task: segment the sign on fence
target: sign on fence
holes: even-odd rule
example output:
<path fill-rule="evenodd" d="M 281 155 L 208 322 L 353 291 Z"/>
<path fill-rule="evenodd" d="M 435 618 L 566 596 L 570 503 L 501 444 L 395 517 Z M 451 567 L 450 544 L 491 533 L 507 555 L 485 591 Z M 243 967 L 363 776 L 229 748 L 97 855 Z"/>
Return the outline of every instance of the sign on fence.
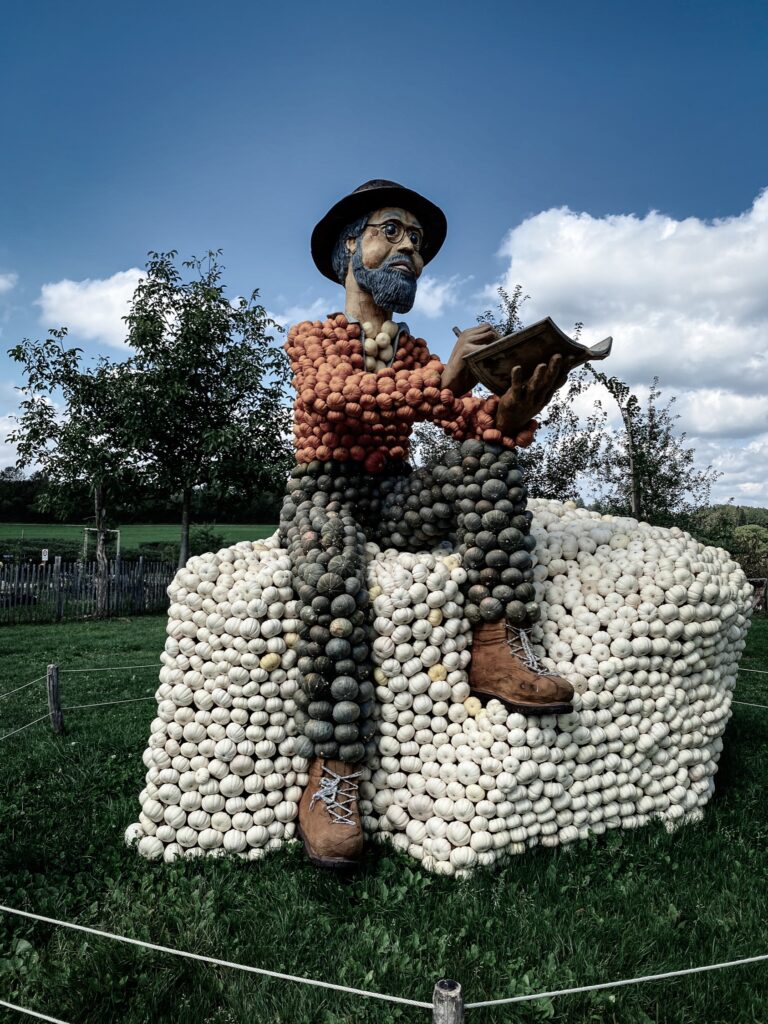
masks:
<path fill-rule="evenodd" d="M 48 562 L 49 558 L 49 549 L 45 547 L 42 551 L 41 560 L 44 562 Z"/>

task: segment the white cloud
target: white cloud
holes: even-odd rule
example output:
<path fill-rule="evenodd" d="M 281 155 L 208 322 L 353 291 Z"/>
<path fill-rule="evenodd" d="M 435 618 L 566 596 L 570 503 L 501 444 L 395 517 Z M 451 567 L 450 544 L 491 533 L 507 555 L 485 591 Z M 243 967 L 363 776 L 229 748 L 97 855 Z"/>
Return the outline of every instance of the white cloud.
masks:
<path fill-rule="evenodd" d="M 137 268 L 131 268 L 125 271 L 120 271 L 105 279 L 88 279 L 81 281 L 63 280 L 43 285 L 38 303 L 42 309 L 41 320 L 46 326 L 67 326 L 72 334 L 84 340 L 98 341 L 112 346 L 121 347 L 125 344 L 126 326 L 122 318 L 128 313 L 130 301 L 143 272 Z"/>
<path fill-rule="evenodd" d="M 11 414 L 0 414 L 0 469 L 15 465 L 17 456 L 16 448 L 5 440 L 8 435 L 17 425 Z"/>
<path fill-rule="evenodd" d="M 768 430 L 768 399 L 763 395 L 747 395 L 716 389 L 702 388 L 679 393 L 675 408 L 681 415 L 682 422 L 690 433 L 702 436 L 727 437 L 747 437 Z"/>
<path fill-rule="evenodd" d="M 577 321 L 585 324 L 582 340 L 589 345 L 610 334 L 615 339 L 611 356 L 600 368 L 627 381 L 639 393 L 658 375 L 662 389 L 661 404 L 676 394 L 679 429 L 687 431 L 700 464 L 712 463 L 726 474 L 712 491 L 719 501 L 731 494 L 752 504 L 768 504 L 768 232 L 768 193 L 765 189 L 744 214 L 711 221 L 691 217 L 680 221 L 658 212 L 597 217 L 563 208 L 546 210 L 525 220 L 507 234 L 500 253 L 508 262 L 500 284 L 511 291 L 518 282 L 532 298 L 521 309 L 526 323 L 550 315 L 567 332 Z M 495 285 L 487 288 L 484 295 L 496 298 Z"/>
<path fill-rule="evenodd" d="M 286 329 L 293 324 L 308 320 L 324 319 L 333 308 L 332 304 L 329 305 L 328 300 L 319 298 L 308 304 L 298 304 L 290 306 L 280 312 L 267 311 L 267 316 Z"/>
<path fill-rule="evenodd" d="M 436 276 L 424 275 L 419 279 L 415 302 L 413 308 L 415 312 L 431 319 L 439 318 L 449 307 L 457 304 L 459 288 L 462 280 L 457 276 L 442 280 Z"/>
<path fill-rule="evenodd" d="M 18 281 L 18 276 L 14 273 L 0 273 L 0 295 L 1 295 L 13 289 Z"/>
<path fill-rule="evenodd" d="M 564 208 L 548 210 L 533 216 L 507 234 L 501 253 L 510 260 L 502 282 L 509 289 L 519 282 L 532 298 L 523 308 L 526 321 L 550 314 L 566 330 L 579 320 L 585 324 L 584 341 L 588 343 L 611 333 L 615 340 L 609 371 L 633 382 L 647 381 L 658 374 L 664 387 L 726 389 L 742 394 L 758 394 L 768 389 L 768 193 L 764 191 L 745 214 L 709 222 L 694 217 L 679 221 L 654 211 L 642 218 L 631 214 L 598 218 Z"/>
<path fill-rule="evenodd" d="M 736 503 L 768 507 L 768 433 L 762 433 L 746 443 L 733 445 L 708 438 L 691 437 L 691 442 L 696 450 L 699 463 L 705 465 L 709 463 L 723 475 L 712 488 L 712 502 L 723 502 L 732 497 Z"/>

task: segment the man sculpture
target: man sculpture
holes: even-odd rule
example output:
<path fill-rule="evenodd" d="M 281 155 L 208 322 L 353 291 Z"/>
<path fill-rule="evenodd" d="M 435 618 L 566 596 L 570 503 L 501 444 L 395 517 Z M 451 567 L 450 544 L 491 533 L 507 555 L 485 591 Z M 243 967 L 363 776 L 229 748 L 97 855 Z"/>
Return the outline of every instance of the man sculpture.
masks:
<path fill-rule="evenodd" d="M 390 181 L 374 179 L 337 202 L 313 230 L 312 256 L 320 272 L 346 289 L 345 313 L 292 327 L 285 345 L 294 371 L 296 458 L 281 513 L 280 537 L 292 556 L 302 630 L 298 649 L 301 678 L 296 717 L 302 733 L 297 753 L 310 758 L 309 781 L 299 807 L 299 828 L 311 861 L 327 867 L 347 867 L 359 858 L 363 843 L 356 790 L 362 762 L 375 751 L 372 710 L 375 693 L 369 634 L 365 542 L 406 550 L 429 550 L 445 539 L 454 542 L 466 568 L 465 615 L 473 625 L 470 685 L 474 695 L 498 700 L 527 715 L 567 713 L 574 690 L 565 680 L 544 673 L 533 656 L 526 631 L 539 612 L 533 602 L 530 517 L 514 447 L 532 442 L 535 416 L 565 379 L 559 355 L 538 366 L 527 381 L 516 366 L 507 393 L 482 399 L 469 393 L 477 383 L 463 357 L 497 338 L 487 324 L 462 331 L 445 366 L 393 316 L 411 310 L 421 272 L 443 246 L 447 228 L 443 211 L 419 194 Z M 436 467 L 414 471 L 406 461 L 412 425 L 431 420 L 463 444 Z"/>

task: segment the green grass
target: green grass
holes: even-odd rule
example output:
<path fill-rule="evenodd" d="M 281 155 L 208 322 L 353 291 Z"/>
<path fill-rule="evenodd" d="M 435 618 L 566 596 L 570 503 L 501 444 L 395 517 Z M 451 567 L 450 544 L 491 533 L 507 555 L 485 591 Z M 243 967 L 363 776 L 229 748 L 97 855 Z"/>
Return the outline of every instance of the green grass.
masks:
<path fill-rule="evenodd" d="M 554 850 L 538 849 L 460 882 L 430 876 L 406 859 L 375 847 L 356 876 L 345 880 L 310 868 L 296 845 L 256 864 L 223 858 L 151 865 L 123 846 L 122 830 L 136 818 L 144 771 L 141 758 L 154 705 L 150 701 L 66 715 L 66 735 L 56 738 L 44 723 L 0 743 L 2 758 L 0 900 L 6 904 L 148 940 L 282 971 L 425 1000 L 441 975 L 462 981 L 468 1001 L 628 977 L 768 952 L 768 804 L 766 800 L 768 712 L 737 705 L 728 728 L 715 797 L 700 824 L 669 835 L 659 825 Z M 72 1022 L 243 1024 L 380 1024 L 428 1021 L 429 1013 L 209 967 L 0 914 L 0 997 Z M 467 1014 L 470 1024 L 513 1022 L 735 1024 L 768 1020 L 768 963 L 682 979 Z M 0 693 L 42 673 L 48 660 L 69 668 L 154 662 L 164 638 L 163 618 L 39 627 L 9 627 L 0 632 Z M 62 676 L 63 704 L 152 694 L 156 682 L 153 670 Z M 0 703 L 1 732 L 45 712 L 43 690 L 33 687 Z M 755 621 L 744 665 L 768 670 L 768 620 Z M 738 699 L 768 704 L 768 677 L 743 674 Z"/>
<path fill-rule="evenodd" d="M 83 526 L 79 524 L 45 523 L 0 523 L 0 544 L 21 540 L 52 540 L 83 541 Z M 129 524 L 120 528 L 121 532 L 121 547 L 126 550 L 135 548 L 143 544 L 155 542 L 176 543 L 179 539 L 180 527 L 176 524 Z M 262 538 L 271 535 L 277 527 L 273 525 L 253 524 L 215 524 L 213 528 L 214 532 L 223 535 L 227 544 Z"/>

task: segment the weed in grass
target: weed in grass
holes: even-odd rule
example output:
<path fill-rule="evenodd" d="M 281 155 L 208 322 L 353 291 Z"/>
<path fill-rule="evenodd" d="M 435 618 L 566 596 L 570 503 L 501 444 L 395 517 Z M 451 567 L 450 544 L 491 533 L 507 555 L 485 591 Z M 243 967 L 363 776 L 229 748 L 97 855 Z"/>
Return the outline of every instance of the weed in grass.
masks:
<path fill-rule="evenodd" d="M 737 706 L 727 732 L 715 795 L 702 822 L 669 835 L 660 825 L 602 837 L 557 850 L 535 849 L 460 881 L 430 876 L 408 859 L 373 843 L 358 874 L 343 880 L 309 867 L 297 843 L 256 864 L 220 858 L 151 865 L 123 846 L 122 831 L 136 816 L 144 772 L 141 760 L 153 707 L 150 701 L 69 714 L 63 738 L 40 725 L 2 744 L 0 900 L 7 904 L 180 948 L 292 973 L 428 1001 L 436 978 L 446 975 L 462 981 L 468 1001 L 502 997 L 674 969 L 765 952 L 768 809 L 765 799 L 768 712 Z M 251 976 L 0 915 L 0 997 L 75 1022 L 207 1024 L 376 1024 L 427 1021 L 427 1012 Z M 469 1012 L 469 1024 L 514 1022 L 736 1024 L 768 1020 L 768 964 L 659 983 Z M 164 637 L 164 618 L 0 629 L 0 693 L 39 674 L 49 660 L 68 668 L 156 662 Z M 156 672 L 62 675 L 63 703 L 137 696 L 156 687 Z M 750 635 L 744 664 L 768 670 L 768 621 L 757 620 Z M 0 711 L 4 723 L 27 721 L 46 700 L 26 690 Z M 737 697 L 768 705 L 768 676 L 741 675 Z"/>

